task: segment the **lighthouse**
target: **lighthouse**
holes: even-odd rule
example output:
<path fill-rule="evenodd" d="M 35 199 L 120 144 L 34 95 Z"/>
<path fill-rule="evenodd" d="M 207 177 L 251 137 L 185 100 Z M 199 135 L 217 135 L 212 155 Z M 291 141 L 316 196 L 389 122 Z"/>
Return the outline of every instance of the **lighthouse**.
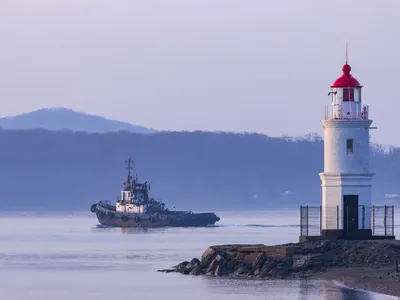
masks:
<path fill-rule="evenodd" d="M 351 74 L 352 69 L 346 61 L 342 68 L 342 75 L 333 82 L 330 93 L 331 103 L 325 110 L 325 119 L 321 121 L 324 131 L 324 172 L 319 174 L 322 184 L 321 235 L 326 236 L 332 236 L 352 238 L 367 237 L 372 236 L 371 219 L 371 191 L 373 174 L 370 170 L 369 162 L 370 150 L 369 132 L 371 128 L 372 121 L 369 117 L 369 107 L 362 102 L 362 85 Z"/>
<path fill-rule="evenodd" d="M 342 69 L 342 75 L 334 81 L 328 94 L 330 104 L 325 107 L 325 117 L 321 122 L 324 129 L 324 163 L 323 172 L 318 174 L 321 180 L 322 200 L 320 206 L 300 206 L 300 241 L 309 240 L 340 239 L 395 239 L 394 224 L 394 206 L 376 206 L 372 204 L 372 182 L 374 174 L 370 169 L 370 130 L 377 127 L 371 127 L 372 121 L 369 116 L 369 108 L 362 100 L 362 86 L 358 80 L 353 77 L 352 70 L 347 60 L 347 47 L 346 50 L 346 59 Z"/>

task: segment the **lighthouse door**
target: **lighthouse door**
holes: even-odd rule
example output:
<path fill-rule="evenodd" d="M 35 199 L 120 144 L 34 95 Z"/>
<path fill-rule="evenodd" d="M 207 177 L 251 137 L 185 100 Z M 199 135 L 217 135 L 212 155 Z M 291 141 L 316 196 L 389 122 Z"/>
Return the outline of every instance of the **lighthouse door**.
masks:
<path fill-rule="evenodd" d="M 349 237 L 353 236 L 357 236 L 358 232 L 358 222 L 359 224 L 358 215 L 358 195 L 344 195 L 343 198 L 344 215 L 343 213 L 344 221 L 344 234 Z"/>

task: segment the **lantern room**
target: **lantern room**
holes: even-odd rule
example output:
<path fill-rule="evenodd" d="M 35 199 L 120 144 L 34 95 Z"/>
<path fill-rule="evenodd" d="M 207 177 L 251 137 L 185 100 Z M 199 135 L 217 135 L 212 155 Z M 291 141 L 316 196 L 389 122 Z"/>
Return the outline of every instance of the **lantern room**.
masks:
<path fill-rule="evenodd" d="M 342 69 L 343 73 L 331 86 L 331 92 L 327 95 L 331 95 L 331 107 L 326 107 L 325 116 L 325 120 L 340 119 L 361 119 L 368 120 L 368 106 L 362 104 L 361 97 L 361 91 L 362 85 L 350 74 L 351 68 L 346 62 Z"/>

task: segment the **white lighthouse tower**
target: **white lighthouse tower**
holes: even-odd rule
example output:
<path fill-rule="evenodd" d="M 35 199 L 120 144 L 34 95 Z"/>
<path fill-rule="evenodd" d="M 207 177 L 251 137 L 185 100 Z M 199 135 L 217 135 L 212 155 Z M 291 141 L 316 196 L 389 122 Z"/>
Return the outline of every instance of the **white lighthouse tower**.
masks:
<path fill-rule="evenodd" d="M 362 101 L 361 85 L 350 73 L 352 68 L 347 63 L 347 54 L 346 62 L 342 68 L 343 74 L 331 85 L 331 105 L 325 110 L 325 119 L 321 122 L 324 129 L 324 172 L 319 174 L 322 182 L 321 235 L 326 236 L 333 236 L 346 238 L 367 238 L 372 235 L 371 224 L 371 190 L 373 174 L 369 168 L 369 155 L 370 149 L 369 132 L 372 121 L 368 115 L 369 109 Z"/>

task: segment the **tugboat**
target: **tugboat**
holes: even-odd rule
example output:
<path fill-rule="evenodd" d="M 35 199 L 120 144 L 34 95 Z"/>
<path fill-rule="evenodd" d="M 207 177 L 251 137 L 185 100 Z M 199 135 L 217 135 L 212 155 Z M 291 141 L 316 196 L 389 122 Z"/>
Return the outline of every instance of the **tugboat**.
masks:
<path fill-rule="evenodd" d="M 133 169 L 133 160 L 130 158 L 126 161 L 128 173 L 127 179 L 123 182 L 124 188 L 121 192 L 121 198 L 117 198 L 116 205 L 111 205 L 109 201 L 100 201 L 91 206 L 91 212 L 95 213 L 100 224 L 104 226 L 119 227 L 142 227 L 146 228 L 169 227 L 197 227 L 213 225 L 221 219 L 213 213 L 194 213 L 191 211 L 172 211 L 166 208 L 163 202 L 149 196 L 150 186 L 147 182 L 141 183 L 137 179 L 132 177 L 131 172 Z"/>

